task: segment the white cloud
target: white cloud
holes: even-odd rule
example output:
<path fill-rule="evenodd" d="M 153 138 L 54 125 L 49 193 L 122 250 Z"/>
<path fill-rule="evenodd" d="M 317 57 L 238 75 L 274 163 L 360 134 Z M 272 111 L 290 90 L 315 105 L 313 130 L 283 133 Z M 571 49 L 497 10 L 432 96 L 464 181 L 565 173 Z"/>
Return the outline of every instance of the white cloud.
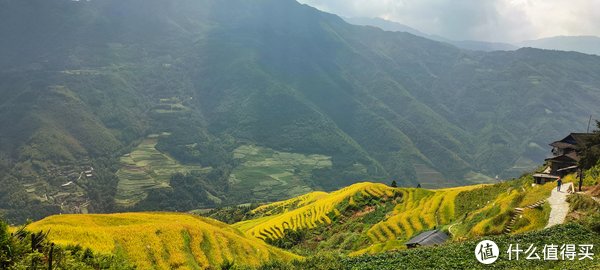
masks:
<path fill-rule="evenodd" d="M 600 36 L 600 1 L 596 0 L 298 0 L 322 10 L 348 17 L 378 17 L 402 23 L 427 33 L 439 35 L 458 40 L 465 39 L 512 42 L 530 39 L 561 35 L 595 35 Z"/>

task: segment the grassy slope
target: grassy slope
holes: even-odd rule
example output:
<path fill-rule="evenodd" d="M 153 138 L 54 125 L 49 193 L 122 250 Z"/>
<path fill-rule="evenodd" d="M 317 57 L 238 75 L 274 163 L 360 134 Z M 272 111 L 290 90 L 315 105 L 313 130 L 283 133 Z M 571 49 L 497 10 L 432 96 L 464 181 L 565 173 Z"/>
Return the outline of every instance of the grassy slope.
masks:
<path fill-rule="evenodd" d="M 50 231 L 49 238 L 56 243 L 64 245 L 75 244 L 91 248 L 100 253 L 121 253 L 129 260 L 134 263 L 141 269 L 149 269 L 155 267 L 159 269 L 172 269 L 176 268 L 193 269 L 204 269 L 210 267 L 217 267 L 227 262 L 233 262 L 244 265 L 255 266 L 272 259 L 286 260 L 299 259 L 296 255 L 269 246 L 257 239 L 246 237 L 243 233 L 224 224 L 213 220 L 184 214 L 166 213 L 124 213 L 122 214 L 90 215 L 62 215 L 52 216 L 28 225 L 27 229 L 33 231 Z"/>

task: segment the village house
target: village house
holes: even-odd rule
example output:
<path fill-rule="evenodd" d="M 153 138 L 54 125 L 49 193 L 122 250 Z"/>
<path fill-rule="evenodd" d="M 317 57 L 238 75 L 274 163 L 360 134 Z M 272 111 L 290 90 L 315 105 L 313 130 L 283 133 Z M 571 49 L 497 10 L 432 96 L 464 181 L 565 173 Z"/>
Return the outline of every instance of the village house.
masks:
<path fill-rule="evenodd" d="M 546 166 L 544 170 L 533 175 L 534 179 L 537 184 L 543 184 L 550 181 L 554 181 L 570 173 L 577 172 L 578 170 L 578 163 L 580 159 L 578 152 L 585 144 L 588 138 L 594 134 L 589 133 L 572 133 L 562 139 L 549 144 L 553 147 L 552 151 L 553 157 L 546 159 Z"/>

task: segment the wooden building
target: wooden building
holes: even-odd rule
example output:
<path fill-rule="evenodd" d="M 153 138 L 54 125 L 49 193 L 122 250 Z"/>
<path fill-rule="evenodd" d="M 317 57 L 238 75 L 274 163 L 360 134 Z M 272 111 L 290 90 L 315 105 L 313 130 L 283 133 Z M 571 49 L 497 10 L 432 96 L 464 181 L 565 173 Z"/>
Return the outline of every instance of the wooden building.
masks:
<path fill-rule="evenodd" d="M 533 175 L 536 183 L 541 184 L 545 183 L 549 181 L 553 181 L 570 173 L 576 172 L 578 169 L 578 163 L 580 159 L 577 152 L 584 146 L 586 142 L 593 134 L 589 133 L 572 133 L 562 139 L 549 144 L 553 147 L 552 151 L 553 157 L 546 159 L 546 166 L 544 170 Z"/>

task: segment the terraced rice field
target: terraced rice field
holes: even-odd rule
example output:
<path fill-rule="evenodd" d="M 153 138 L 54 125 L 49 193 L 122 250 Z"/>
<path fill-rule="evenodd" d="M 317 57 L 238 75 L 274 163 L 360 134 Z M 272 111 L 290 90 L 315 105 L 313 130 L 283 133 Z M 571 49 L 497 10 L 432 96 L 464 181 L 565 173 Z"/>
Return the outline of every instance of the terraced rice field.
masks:
<path fill-rule="evenodd" d="M 396 241 L 402 244 L 414 235 L 423 231 L 428 230 L 452 223 L 455 219 L 455 198 L 460 192 L 467 191 L 481 187 L 480 185 L 433 190 L 410 188 L 401 190 L 403 199 L 401 203 L 396 206 L 386 219 L 373 225 L 366 233 L 373 245 L 366 249 L 355 252 L 354 255 L 360 254 L 368 252 L 373 253 L 385 250 L 392 247 L 396 248 L 400 247 L 395 245 L 390 246 L 387 242 L 392 241 Z"/>
<path fill-rule="evenodd" d="M 444 183 L 448 182 L 446 178 L 439 172 L 424 164 L 419 163 L 413 165 L 418 179 L 419 179 L 421 185 L 425 188 L 433 188 L 440 187 Z"/>
<path fill-rule="evenodd" d="M 231 195 L 238 196 L 238 199 L 259 198 L 263 201 L 275 201 L 300 195 L 312 191 L 309 182 L 313 170 L 332 167 L 331 157 L 316 154 L 312 155 L 307 155 L 277 151 L 267 148 L 250 145 L 243 145 L 234 150 L 234 158 L 240 163 L 233 171 L 229 179 L 232 189 Z"/>
<path fill-rule="evenodd" d="M 518 180 L 523 181 L 523 185 L 512 186 L 504 184 L 499 184 L 487 187 L 492 188 L 500 187 L 502 191 L 491 197 L 489 197 L 487 202 L 480 205 L 472 211 L 466 214 L 463 220 L 455 225 L 451 231 L 455 238 L 471 238 L 485 235 L 502 234 L 517 207 L 522 208 L 548 198 L 553 187 L 552 183 L 541 185 L 531 185 L 533 179 Z M 513 229 L 513 233 L 518 232 L 523 232 L 542 228 L 548 221 L 549 209 L 529 209 L 519 216 Z M 473 190 L 473 197 L 480 197 L 484 194 L 476 194 L 480 190 Z"/>
<path fill-rule="evenodd" d="M 205 171 L 211 169 L 198 166 L 182 165 L 174 159 L 167 155 L 159 151 L 155 147 L 158 140 L 158 136 L 149 136 L 129 154 L 121 157 L 120 161 L 122 167 L 117 173 L 119 180 L 117 188 L 116 203 L 125 206 L 130 206 L 142 200 L 147 196 L 147 192 L 152 189 L 169 187 L 170 177 L 176 173 L 186 173 L 194 171 Z"/>
<path fill-rule="evenodd" d="M 320 191 L 316 191 L 287 200 L 264 205 L 260 206 L 250 211 L 254 214 L 265 216 L 270 216 L 290 211 L 309 204 L 313 203 L 322 198 L 327 197 L 328 193 Z"/>
<path fill-rule="evenodd" d="M 302 204 L 302 206 L 271 216 L 266 216 L 261 218 L 240 222 L 233 225 L 249 235 L 262 239 L 276 239 L 284 236 L 284 231 L 289 230 L 310 229 L 321 225 L 330 224 L 333 217 L 341 214 L 339 207 L 342 203 L 352 205 L 354 201 L 365 197 L 380 198 L 386 197 L 390 198 L 395 197 L 400 189 L 391 188 L 384 184 L 366 183 L 359 183 L 328 194 L 313 193 L 308 196 L 303 198 L 307 203 Z M 285 205 L 289 205 L 290 200 L 281 202 L 271 205 L 265 207 L 270 208 Z"/>
<path fill-rule="evenodd" d="M 234 262 L 240 265 L 257 266 L 264 262 L 274 259 L 288 261 L 301 258 L 291 253 L 269 246 L 259 239 L 248 237 L 239 231 L 226 224 L 210 219 L 185 214 L 167 213 L 124 213 L 122 214 L 85 215 L 56 215 L 28 225 L 27 229 L 33 231 L 50 231 L 49 236 L 50 240 L 61 245 L 78 244 L 85 248 L 90 248 L 95 251 L 106 254 L 120 254 L 133 263 L 137 264 L 138 269 L 218 269 L 226 262 Z"/>
<path fill-rule="evenodd" d="M 159 100 L 159 102 L 153 109 L 154 112 L 162 114 L 169 114 L 189 111 L 190 109 L 184 105 L 183 104 L 182 98 L 178 97 L 173 97 L 169 98 L 164 98 Z"/>
<path fill-rule="evenodd" d="M 252 211 L 258 218 L 237 223 L 233 226 L 250 235 L 262 239 L 277 239 L 283 237 L 287 230 L 296 230 L 311 229 L 329 225 L 336 216 L 344 215 L 349 216 L 353 212 L 345 212 L 347 206 L 358 205 L 360 211 L 392 202 L 396 206 L 381 220 L 377 220 L 364 230 L 364 234 L 369 243 L 366 247 L 355 251 L 350 255 L 356 255 L 366 253 L 374 253 L 392 249 L 403 248 L 405 242 L 413 236 L 423 231 L 435 228 L 442 228 L 456 222 L 463 217 L 462 213 L 456 213 L 456 197 L 462 192 L 479 189 L 485 185 L 479 185 L 433 190 L 417 188 L 392 188 L 384 184 L 368 183 L 359 183 L 331 193 L 315 192 L 287 200 L 261 206 Z M 467 229 L 477 229 L 477 222 Z M 499 203 L 504 203 L 504 197 L 500 197 Z"/>

